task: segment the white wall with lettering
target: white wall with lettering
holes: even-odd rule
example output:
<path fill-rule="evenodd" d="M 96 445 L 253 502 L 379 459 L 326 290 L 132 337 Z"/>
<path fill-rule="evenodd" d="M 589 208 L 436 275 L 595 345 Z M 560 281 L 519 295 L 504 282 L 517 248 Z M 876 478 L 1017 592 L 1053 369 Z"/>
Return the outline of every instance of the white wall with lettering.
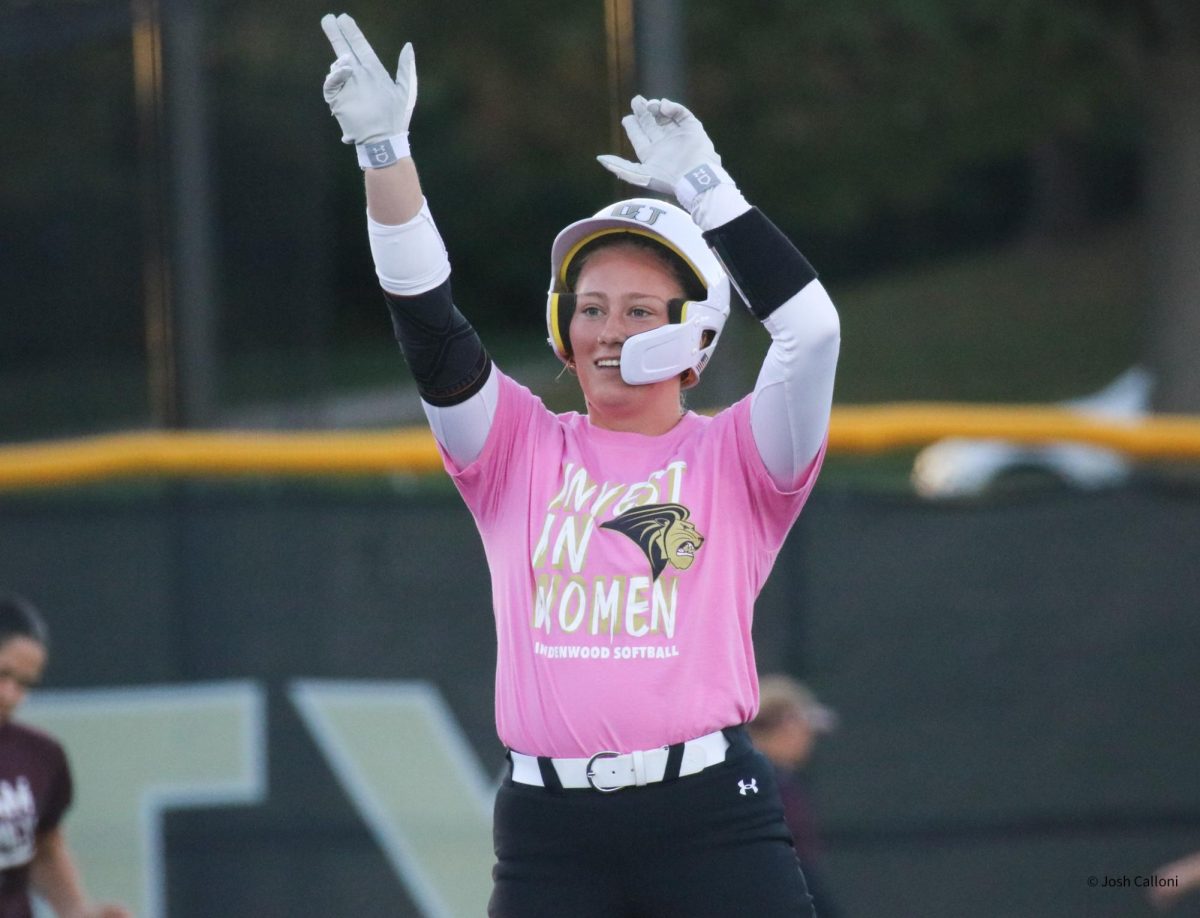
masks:
<path fill-rule="evenodd" d="M 265 688 L 252 681 L 150 687 L 38 692 L 21 710 L 21 719 L 49 731 L 63 743 L 71 759 L 76 788 L 75 802 L 65 822 L 68 839 L 93 899 L 126 903 L 139 918 L 167 918 L 162 814 L 169 809 L 261 803 L 267 794 L 267 742 Z M 492 800 L 495 789 L 437 689 L 425 682 L 296 680 L 287 694 L 342 787 L 419 908 L 429 918 L 483 915 L 490 889 Z M 39 904 L 39 918 L 51 913 Z"/>

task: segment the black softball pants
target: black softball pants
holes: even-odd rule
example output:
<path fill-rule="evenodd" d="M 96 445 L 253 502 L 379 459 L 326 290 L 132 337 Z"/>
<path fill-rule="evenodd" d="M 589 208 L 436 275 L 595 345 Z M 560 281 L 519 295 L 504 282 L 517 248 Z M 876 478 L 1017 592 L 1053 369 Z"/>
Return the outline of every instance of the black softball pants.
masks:
<path fill-rule="evenodd" d="M 733 741 L 725 762 L 678 780 L 602 793 L 590 789 L 554 791 L 504 780 L 495 802 L 494 839 L 497 861 L 493 871 L 494 886 L 488 913 L 491 918 L 810 918 L 815 914 L 786 826 L 772 767 L 739 731 L 728 731 Z"/>

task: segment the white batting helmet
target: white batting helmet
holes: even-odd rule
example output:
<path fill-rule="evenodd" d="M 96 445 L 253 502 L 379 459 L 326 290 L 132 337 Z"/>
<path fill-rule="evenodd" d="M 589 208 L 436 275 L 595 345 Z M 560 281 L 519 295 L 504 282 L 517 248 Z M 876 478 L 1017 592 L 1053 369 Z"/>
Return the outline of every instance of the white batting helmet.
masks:
<path fill-rule="evenodd" d="M 684 373 L 683 388 L 693 387 L 711 356 L 730 311 L 730 281 L 690 216 L 683 209 L 659 199 L 633 198 L 606 207 L 592 217 L 572 223 L 558 234 L 551 249 L 552 275 L 547 304 L 548 343 L 564 363 L 570 358 L 569 328 L 575 305 L 566 281 L 573 261 L 595 240 L 616 233 L 636 234 L 658 243 L 681 260 L 704 293 L 703 299 L 689 299 L 670 311 L 668 325 L 631 336 L 623 344 L 619 363 L 624 382 L 637 385 L 658 382 Z"/>

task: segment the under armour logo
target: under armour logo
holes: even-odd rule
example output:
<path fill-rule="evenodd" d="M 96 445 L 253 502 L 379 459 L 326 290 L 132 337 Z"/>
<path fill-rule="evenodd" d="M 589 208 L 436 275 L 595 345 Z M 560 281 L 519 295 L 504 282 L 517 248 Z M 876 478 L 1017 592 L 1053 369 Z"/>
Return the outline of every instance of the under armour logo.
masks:
<path fill-rule="evenodd" d="M 374 143 L 365 144 L 365 151 L 368 158 L 377 167 L 388 165 L 398 160 L 390 139 L 387 139 Z"/>
<path fill-rule="evenodd" d="M 740 795 L 745 796 L 751 791 L 756 794 L 758 793 L 756 778 L 752 778 L 748 783 L 741 780 L 738 781 L 739 791 Z"/>
<path fill-rule="evenodd" d="M 684 178 L 690 183 L 697 194 L 701 193 L 719 184 L 720 180 L 711 167 L 707 165 L 701 165 L 685 174 Z"/>

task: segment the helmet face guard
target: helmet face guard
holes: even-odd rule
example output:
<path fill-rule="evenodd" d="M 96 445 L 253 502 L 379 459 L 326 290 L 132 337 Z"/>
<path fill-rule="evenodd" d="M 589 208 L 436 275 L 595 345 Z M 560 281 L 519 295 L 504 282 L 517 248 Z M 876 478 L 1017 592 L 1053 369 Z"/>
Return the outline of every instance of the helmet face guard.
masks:
<path fill-rule="evenodd" d="M 573 261 L 589 243 L 608 235 L 630 233 L 651 239 L 680 259 L 708 295 L 701 301 L 671 301 L 667 325 L 629 337 L 621 347 L 620 368 L 624 382 L 635 385 L 654 383 L 679 376 L 685 389 L 694 386 L 712 354 L 730 309 L 730 282 L 689 215 L 677 206 L 655 199 L 628 199 L 605 208 L 592 217 L 572 224 L 559 233 L 552 248 L 552 277 L 547 303 L 548 343 L 562 362 L 570 359 L 569 328 L 576 301 L 566 282 Z"/>

